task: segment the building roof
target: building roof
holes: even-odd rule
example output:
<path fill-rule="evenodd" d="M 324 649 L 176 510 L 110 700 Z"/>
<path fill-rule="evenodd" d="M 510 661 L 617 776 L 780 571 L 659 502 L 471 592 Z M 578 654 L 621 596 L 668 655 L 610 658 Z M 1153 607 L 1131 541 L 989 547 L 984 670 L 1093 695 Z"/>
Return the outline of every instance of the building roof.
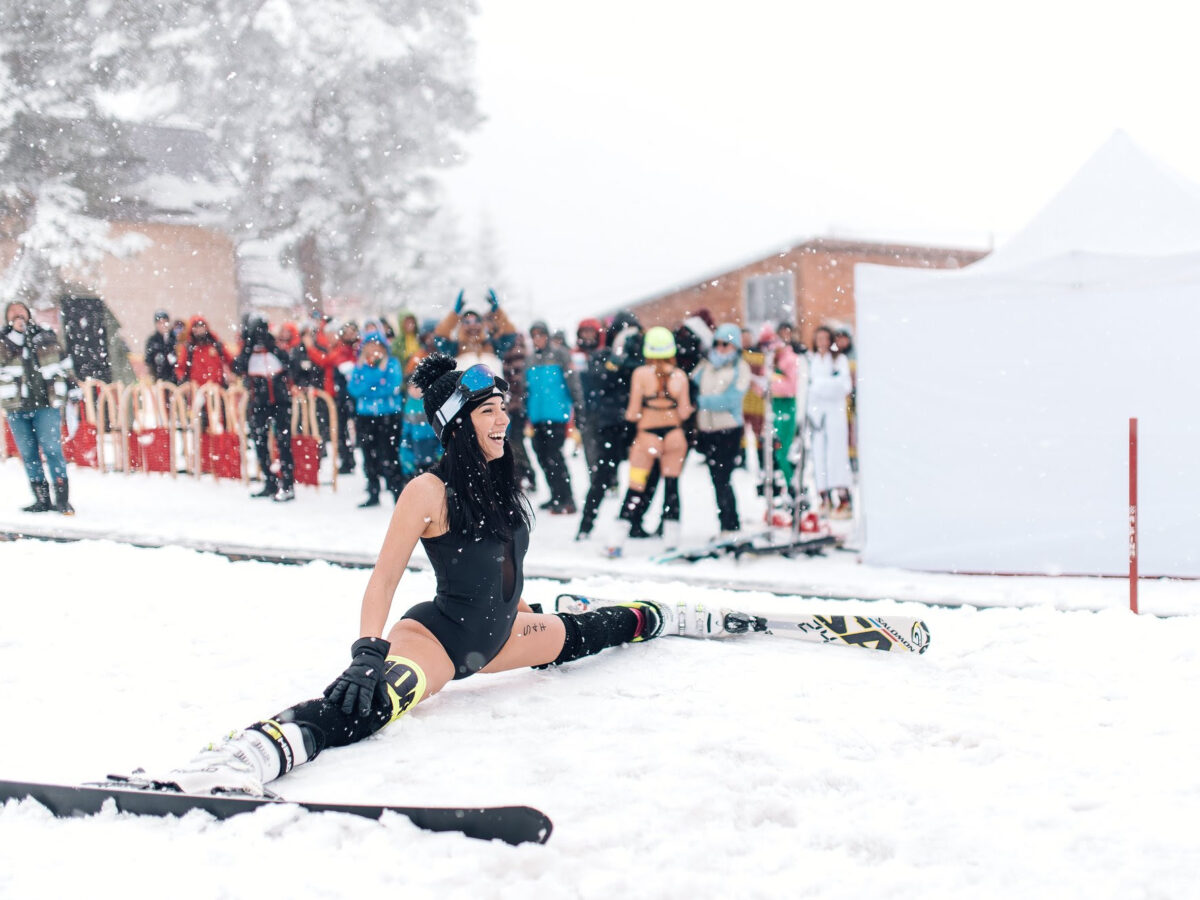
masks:
<path fill-rule="evenodd" d="M 965 257 L 967 262 L 971 262 L 986 254 L 986 250 L 957 247 L 947 247 L 827 237 L 811 237 L 726 268 L 692 282 L 680 284 L 630 302 L 612 308 L 609 312 L 645 305 L 686 291 L 702 289 L 706 285 L 734 275 L 747 268 L 775 257 L 785 257 L 800 252 L 844 254 L 894 255 L 897 259 L 927 256 L 932 253 L 948 255 L 959 254 Z"/>

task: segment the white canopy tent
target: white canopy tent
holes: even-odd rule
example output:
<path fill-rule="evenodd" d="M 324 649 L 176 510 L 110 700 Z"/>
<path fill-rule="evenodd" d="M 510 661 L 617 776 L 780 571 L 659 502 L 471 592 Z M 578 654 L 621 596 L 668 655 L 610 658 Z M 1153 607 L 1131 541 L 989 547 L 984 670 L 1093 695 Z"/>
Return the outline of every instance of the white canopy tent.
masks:
<path fill-rule="evenodd" d="M 860 483 L 866 524 L 865 562 L 928 570 L 1011 573 L 1124 574 L 1128 567 L 1128 419 L 1139 418 L 1140 568 L 1142 575 L 1200 576 L 1200 214 L 1200 188 L 1149 158 L 1122 133 L 1115 134 L 1025 229 L 995 253 L 962 270 L 921 270 L 871 265 L 856 266 Z"/>

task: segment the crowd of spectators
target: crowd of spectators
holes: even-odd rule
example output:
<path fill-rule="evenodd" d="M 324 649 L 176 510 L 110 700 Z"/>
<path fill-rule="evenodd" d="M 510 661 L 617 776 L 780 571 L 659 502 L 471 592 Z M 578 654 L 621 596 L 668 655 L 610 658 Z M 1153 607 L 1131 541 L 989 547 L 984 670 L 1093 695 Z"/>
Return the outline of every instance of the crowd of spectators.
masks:
<path fill-rule="evenodd" d="M 604 497 L 618 493 L 621 463 L 627 463 L 624 498 L 619 505 L 620 537 L 610 528 L 605 547 L 617 554 L 623 539 L 662 535 L 669 546 L 676 541 L 683 503 L 679 483 L 688 453 L 704 456 L 716 500 L 719 538 L 736 534 L 743 525 L 730 479 L 752 449 L 758 455 L 759 493 L 784 504 L 799 488 L 795 462 L 806 439 L 822 515 L 850 517 L 854 463 L 854 357 L 849 329 L 821 326 L 814 331 L 812 351 L 799 342 L 793 322 L 768 323 L 754 333 L 732 321 L 718 322 L 704 309 L 673 326 L 644 327 L 632 312 L 621 312 L 606 322 L 588 317 L 577 324 L 574 343 L 540 319 L 520 333 L 490 289 L 477 306 L 462 291 L 440 321 L 402 313 L 393 324 L 382 316 L 343 322 L 315 314 L 303 322 L 271 325 L 258 313 L 246 316 L 235 342 L 226 345 L 201 314 L 182 321 L 157 311 L 144 356 L 148 377 L 178 384 L 244 384 L 249 398 L 247 428 L 264 480 L 253 495 L 283 502 L 295 499 L 291 433 L 292 396 L 312 387 L 328 393 L 336 413 L 336 434 L 325 406 L 318 406 L 316 427 L 331 449 L 339 474 L 364 473 L 365 507 L 378 506 L 385 491 L 397 500 L 406 482 L 435 464 L 442 450 L 410 376 L 421 358 L 436 350 L 455 356 L 461 369 L 483 363 L 509 383 L 510 442 L 521 486 L 532 493 L 543 478 L 549 495 L 540 508 L 554 515 L 580 515 L 576 540 L 591 540 Z M 46 456 L 52 478 L 26 463 L 36 502 L 31 511 L 68 507 L 66 473 L 52 447 L 34 447 L 39 430 L 27 396 L 30 386 L 60 381 L 63 396 L 73 385 L 61 353 L 41 352 L 50 369 L 35 378 L 37 354 L 23 348 L 23 332 L 40 348 L 51 344 L 22 305 L 13 305 L 0 340 L 0 394 L 23 455 Z M 585 458 L 588 484 L 574 485 L 565 458 L 571 439 Z M 644 524 L 659 482 L 663 484 L 661 515 L 653 531 Z M 55 409 L 59 396 L 42 388 L 38 408 Z M 58 491 L 55 503 L 48 496 L 51 480 Z"/>

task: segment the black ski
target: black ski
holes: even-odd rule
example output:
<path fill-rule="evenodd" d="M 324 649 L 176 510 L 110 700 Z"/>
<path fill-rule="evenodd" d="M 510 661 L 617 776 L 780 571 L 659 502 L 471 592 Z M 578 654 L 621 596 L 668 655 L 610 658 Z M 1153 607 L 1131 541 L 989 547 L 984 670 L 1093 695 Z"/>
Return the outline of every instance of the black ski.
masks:
<path fill-rule="evenodd" d="M 731 549 L 736 558 L 746 554 L 754 556 L 781 555 L 790 558 L 798 556 L 812 556 L 823 555 L 825 548 L 841 546 L 842 537 L 830 534 L 808 534 L 800 533 L 796 538 L 789 537 L 777 542 L 774 534 L 769 535 L 765 540 L 761 538 L 749 541 Z"/>
<path fill-rule="evenodd" d="M 662 563 L 677 561 L 695 562 L 700 560 L 728 555 L 738 559 L 747 554 L 754 556 L 774 554 L 792 557 L 801 555 L 810 556 L 821 555 L 826 547 L 839 545 L 841 538 L 828 534 L 813 534 L 792 539 L 790 531 L 787 537 L 781 539 L 776 530 L 767 530 L 762 532 L 750 533 L 733 538 L 713 541 L 699 546 L 675 548 L 651 557 L 651 562 Z"/>
<path fill-rule="evenodd" d="M 657 563 L 662 563 L 674 561 L 684 561 L 693 562 L 708 558 L 716 558 L 725 553 L 737 553 L 739 549 L 753 542 L 757 538 L 764 537 L 769 533 L 765 531 L 760 534 L 756 533 L 741 535 L 731 538 L 714 540 L 700 546 L 672 548 L 650 557 L 651 561 Z"/>
<path fill-rule="evenodd" d="M 546 843 L 552 831 L 552 821 L 539 810 L 524 806 L 469 808 L 381 806 L 309 802 L 227 795 L 189 795 L 172 791 L 131 789 L 116 781 L 92 785 L 64 785 L 0 780 L 0 801 L 31 799 L 46 807 L 55 816 L 61 818 L 94 815 L 110 800 L 120 812 L 151 816 L 182 816 L 196 808 L 222 820 L 266 806 L 283 803 L 316 813 L 341 813 L 376 819 L 389 812 L 405 816 L 420 829 L 441 832 L 458 832 L 466 836 L 486 840 L 500 840 L 510 844 Z"/>

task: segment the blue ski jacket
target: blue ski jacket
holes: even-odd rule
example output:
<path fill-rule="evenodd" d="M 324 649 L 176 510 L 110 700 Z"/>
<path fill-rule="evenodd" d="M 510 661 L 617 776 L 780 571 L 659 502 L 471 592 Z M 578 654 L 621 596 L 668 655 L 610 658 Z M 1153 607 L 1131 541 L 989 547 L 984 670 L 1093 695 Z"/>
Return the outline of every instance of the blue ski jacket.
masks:
<path fill-rule="evenodd" d="M 435 430 L 429 423 L 425 413 L 423 400 L 410 394 L 406 394 L 403 405 L 399 458 L 402 472 L 406 478 L 412 478 L 433 466 L 441 457 L 443 449 Z"/>
<path fill-rule="evenodd" d="M 569 352 L 563 347 L 547 346 L 543 351 L 534 350 L 527 356 L 526 381 L 527 394 L 526 407 L 528 421 L 535 424 L 548 422 L 565 423 L 570 420 L 573 407 L 582 407 L 582 396 L 579 378 L 573 369 Z"/>
<path fill-rule="evenodd" d="M 401 411 L 403 400 L 403 375 L 399 362 L 389 354 L 385 365 L 381 368 L 360 363 L 356 364 L 347 382 L 347 390 L 355 400 L 355 410 L 358 415 L 371 416 L 378 416 L 395 414 Z M 386 344 L 380 343 L 386 349 Z"/>

